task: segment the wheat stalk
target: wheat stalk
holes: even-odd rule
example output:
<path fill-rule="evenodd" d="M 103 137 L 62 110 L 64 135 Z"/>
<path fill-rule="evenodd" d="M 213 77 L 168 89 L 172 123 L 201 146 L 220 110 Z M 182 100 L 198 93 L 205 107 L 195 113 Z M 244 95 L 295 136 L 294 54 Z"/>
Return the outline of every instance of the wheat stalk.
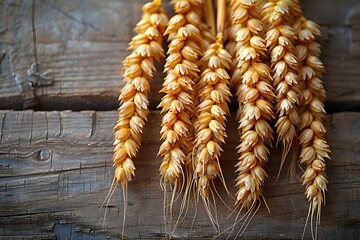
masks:
<path fill-rule="evenodd" d="M 234 23 L 242 24 L 236 34 L 236 41 L 241 42 L 241 47 L 237 54 L 239 64 L 240 74 L 242 78 L 241 93 L 242 98 L 241 101 L 244 105 L 241 112 L 241 118 L 239 127 L 241 134 L 241 142 L 239 146 L 239 150 L 240 156 L 239 161 L 236 165 L 238 174 L 235 185 L 238 189 L 236 195 L 236 204 L 248 209 L 252 208 L 259 201 L 262 196 L 262 186 L 267 176 L 267 174 L 263 168 L 268 158 L 269 153 L 268 146 L 271 146 L 272 137 L 272 129 L 268 123 L 273 117 L 272 103 L 274 98 L 273 90 L 271 85 L 272 81 L 270 70 L 267 65 L 261 62 L 260 57 L 265 55 L 266 49 L 265 40 L 261 38 L 262 24 L 259 12 L 255 0 L 242 0 L 238 1 L 231 1 L 232 8 L 234 9 L 232 18 Z"/>
<path fill-rule="evenodd" d="M 164 57 L 162 45 L 163 40 L 162 36 L 168 21 L 167 16 L 161 6 L 161 0 L 155 0 L 146 4 L 142 8 L 143 13 L 141 19 L 137 24 L 135 28 L 136 35 L 134 36 L 129 44 L 129 48 L 133 52 L 123 61 L 124 71 L 124 78 L 125 86 L 121 89 L 119 99 L 121 104 L 118 110 L 119 114 L 118 120 L 114 128 L 116 130 L 115 134 L 113 162 L 115 167 L 114 177 L 112 185 L 104 202 L 108 204 L 112 196 L 118 185 L 122 186 L 125 199 L 124 210 L 123 234 L 124 230 L 127 201 L 127 189 L 128 183 L 135 174 L 135 166 L 133 160 L 136 156 L 141 144 L 141 136 L 143 128 L 147 119 L 148 109 L 148 96 L 150 89 L 150 82 L 155 71 L 154 60 L 158 60 L 162 57 Z"/>
<path fill-rule="evenodd" d="M 226 116 L 230 114 L 227 104 L 231 95 L 229 88 L 229 81 L 230 77 L 226 70 L 229 69 L 231 62 L 231 56 L 223 47 L 222 34 L 218 34 L 216 42 L 210 45 L 209 49 L 205 52 L 200 63 L 206 66 L 201 75 L 200 81 L 197 86 L 199 94 L 199 102 L 197 108 L 197 118 L 195 122 L 195 129 L 196 133 L 194 151 L 194 172 L 197 185 L 197 192 L 203 199 L 206 207 L 211 188 L 212 183 L 216 177 L 220 176 L 224 186 L 225 184 L 219 161 L 219 157 L 222 150 L 221 144 L 225 142 L 226 135 L 225 131 L 226 123 Z"/>
<path fill-rule="evenodd" d="M 134 175 L 135 165 L 134 167 L 133 159 L 136 155 L 141 143 L 141 133 L 147 119 L 148 109 L 148 96 L 150 89 L 150 82 L 155 71 L 154 60 L 158 60 L 162 57 L 164 57 L 162 45 L 162 35 L 168 20 L 166 15 L 159 2 L 155 0 L 156 1 L 145 4 L 142 9 L 143 13 L 141 21 L 136 25 L 135 30 L 137 34 L 132 40 L 129 45 L 132 52 L 123 62 L 125 70 L 124 77 L 125 86 L 121 90 L 119 98 L 121 105 L 119 108 L 119 118 L 114 128 L 116 130 L 115 135 L 114 164 L 116 168 L 114 177 L 116 182 L 125 187 Z"/>
<path fill-rule="evenodd" d="M 185 165 L 191 162 L 187 153 L 189 150 L 189 144 L 186 137 L 191 130 L 191 117 L 194 105 L 193 94 L 194 81 L 198 76 L 199 69 L 197 64 L 201 50 L 199 43 L 201 40 L 201 33 L 197 26 L 196 26 L 200 20 L 198 10 L 201 5 L 201 1 L 191 0 L 173 0 L 175 14 L 170 20 L 164 34 L 169 36 L 170 41 L 164 71 L 168 74 L 164 80 L 162 92 L 166 93 L 158 107 L 162 107 L 162 112 L 166 112 L 162 120 L 161 137 L 163 141 L 158 154 L 163 157 L 163 161 L 160 167 L 161 183 L 162 189 L 166 190 L 166 183 L 170 183 L 174 187 L 176 191 L 184 188 L 186 174 L 184 173 Z"/>
<path fill-rule="evenodd" d="M 317 227 L 320 221 L 321 209 L 322 204 L 325 203 L 325 191 L 327 191 L 328 180 L 325 172 L 326 166 L 326 159 L 329 159 L 330 150 L 328 145 L 325 140 L 324 136 L 326 132 L 323 122 L 326 113 L 324 109 L 325 91 L 321 80 L 324 67 L 320 59 L 320 45 L 315 42 L 315 36 L 319 36 L 320 32 L 318 26 L 313 22 L 308 20 L 301 16 L 299 17 L 294 25 L 297 33 L 297 44 L 295 51 L 299 61 L 299 71 L 302 82 L 302 87 L 300 97 L 300 122 L 298 130 L 298 137 L 301 151 L 300 156 L 300 162 L 306 165 L 306 169 L 302 177 L 306 190 L 305 193 L 310 203 L 309 208 L 309 212 L 305 226 L 304 233 L 309 216 L 311 221 L 311 230 L 313 239 L 317 239 Z M 313 219 L 315 215 L 315 233 L 313 229 Z"/>
<path fill-rule="evenodd" d="M 275 108 L 277 121 L 275 125 L 277 136 L 277 143 L 282 142 L 283 148 L 280 167 L 277 179 L 278 180 L 280 173 L 282 167 L 291 147 L 297 146 L 297 139 L 296 130 L 299 123 L 298 105 L 299 101 L 298 96 L 300 92 L 298 81 L 298 62 L 297 58 L 294 54 L 294 47 L 295 33 L 289 23 L 290 13 L 296 11 L 296 6 L 293 1 L 287 0 L 272 0 L 265 4 L 262 9 L 263 18 L 270 26 L 266 33 L 266 45 L 269 49 L 271 60 L 271 65 L 274 79 L 273 86 L 275 90 Z"/>

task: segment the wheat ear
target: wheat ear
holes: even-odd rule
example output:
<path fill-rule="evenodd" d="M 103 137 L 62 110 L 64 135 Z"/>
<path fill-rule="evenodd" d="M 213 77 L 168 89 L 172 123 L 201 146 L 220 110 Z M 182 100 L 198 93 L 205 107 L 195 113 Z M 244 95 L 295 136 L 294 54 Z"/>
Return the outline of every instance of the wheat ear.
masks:
<path fill-rule="evenodd" d="M 141 143 L 141 134 L 147 118 L 148 111 L 148 96 L 150 89 L 150 82 L 155 71 L 154 60 L 158 60 L 164 56 L 162 45 L 162 35 L 165 29 L 168 19 L 158 0 L 154 0 L 156 1 L 145 4 L 142 8 L 143 13 L 141 21 L 136 25 L 135 30 L 137 34 L 132 40 L 129 45 L 132 52 L 123 62 L 125 70 L 124 77 L 125 86 L 121 90 L 119 98 L 121 105 L 118 110 L 119 114 L 119 118 L 114 128 L 116 130 L 115 135 L 114 164 L 116 168 L 114 177 L 116 182 L 124 186 L 131 180 L 134 175 L 135 165 L 134 167 L 133 159 L 136 155 Z"/>
<path fill-rule="evenodd" d="M 194 150 L 194 171 L 197 187 L 197 193 L 203 200 L 208 213 L 210 213 L 209 196 L 209 191 L 214 195 L 212 188 L 214 179 L 219 176 L 225 187 L 226 187 L 220 166 L 219 157 L 222 150 L 221 144 L 225 142 L 226 135 L 225 130 L 226 124 L 226 117 L 229 113 L 227 102 L 228 102 L 231 95 L 229 88 L 229 81 L 230 77 L 226 70 L 230 68 L 231 60 L 231 56 L 223 47 L 222 33 L 218 34 L 216 42 L 210 45 L 209 49 L 205 52 L 200 63 L 206 65 L 206 69 L 203 70 L 200 80 L 197 86 L 199 94 L 199 102 L 197 108 L 197 118 L 195 122 L 195 128 L 196 134 Z"/>
<path fill-rule="evenodd" d="M 162 108 L 161 113 L 166 112 L 162 120 L 160 135 L 163 142 L 160 147 L 158 154 L 164 158 L 159 168 L 160 174 L 160 184 L 164 192 L 164 221 L 167 222 L 167 216 L 170 215 L 170 225 L 172 222 L 172 209 L 176 194 L 187 191 L 189 183 L 186 182 L 190 175 L 189 171 L 191 164 L 192 127 L 191 120 L 194 108 L 194 85 L 200 71 L 197 64 L 201 51 L 201 34 L 197 24 L 201 22 L 199 14 L 202 1 L 196 0 L 174 0 L 170 2 L 174 5 L 176 14 L 170 19 L 164 35 L 168 35 L 169 44 L 168 49 L 168 55 L 166 59 L 165 68 L 166 75 L 161 92 L 166 93 L 158 107 Z M 168 182 L 173 188 L 170 204 L 166 199 Z M 180 216 L 184 207 L 184 200 L 180 212 Z"/>
<path fill-rule="evenodd" d="M 236 41 L 241 42 L 241 47 L 237 54 L 239 64 L 240 74 L 242 78 L 241 92 L 243 108 L 242 107 L 240 125 L 241 142 L 238 148 L 240 155 L 239 161 L 236 165 L 238 174 L 235 185 L 238 189 L 236 195 L 236 205 L 240 205 L 243 208 L 252 209 L 262 197 L 262 186 L 267 178 L 267 174 L 264 169 L 265 163 L 268 159 L 269 152 L 268 147 L 273 139 L 272 130 L 268 122 L 273 118 L 273 111 L 272 104 L 274 97 L 272 85 L 272 79 L 269 67 L 265 64 L 261 62 L 260 57 L 265 55 L 266 49 L 265 41 L 261 36 L 262 26 L 261 17 L 255 0 L 245 0 L 235 1 L 231 1 L 233 12 L 233 22 L 241 24 L 241 28 L 236 32 Z"/>
<path fill-rule="evenodd" d="M 302 82 L 302 88 L 300 96 L 300 122 L 298 130 L 298 137 L 301 151 L 300 158 L 300 162 L 306 165 L 306 169 L 302 177 L 306 190 L 305 193 L 310 203 L 308 220 L 310 216 L 311 224 L 312 239 L 317 239 L 317 227 L 320 221 L 321 209 L 322 204 L 325 203 L 325 193 L 327 189 L 328 180 L 325 172 L 326 166 L 326 159 L 329 159 L 330 149 L 324 137 L 326 130 L 323 124 L 325 113 L 323 101 L 325 100 L 325 91 L 321 80 L 324 67 L 320 59 L 320 45 L 315 42 L 315 36 L 319 36 L 320 32 L 318 26 L 313 22 L 308 20 L 300 16 L 295 25 L 295 29 L 297 29 L 297 44 L 295 51 L 299 61 L 299 68 L 300 78 Z M 315 215 L 315 232 L 313 229 L 313 221 Z M 306 225 L 304 231 L 305 234 Z"/>
<path fill-rule="evenodd" d="M 277 179 L 278 180 L 282 166 L 291 148 L 297 146 L 297 137 L 296 130 L 299 123 L 298 105 L 299 101 L 298 96 L 300 92 L 298 81 L 298 70 L 297 66 L 298 62 L 297 58 L 294 54 L 294 45 L 295 33 L 289 23 L 290 14 L 295 7 L 292 1 L 286 0 L 272 0 L 265 4 L 262 9 L 263 19 L 269 24 L 269 28 L 266 33 L 266 45 L 269 50 L 271 59 L 271 64 L 274 80 L 273 85 L 276 97 L 275 100 L 276 123 L 277 143 L 281 142 L 283 146 L 280 168 Z"/>
<path fill-rule="evenodd" d="M 198 12 L 197 16 L 201 18 L 197 19 L 193 18 L 190 23 L 194 25 L 199 27 L 200 32 L 202 41 L 198 42 L 200 50 L 198 53 L 198 57 L 200 60 L 204 53 L 215 40 L 215 36 L 211 33 L 215 30 L 213 16 L 213 14 L 209 14 L 206 18 L 206 22 L 202 21 L 201 15 L 202 16 L 207 14 L 204 10 L 212 12 L 213 10 L 212 0 L 205 0 L 201 6 L 203 6 L 202 8 L 198 7 L 192 9 Z M 196 119 L 195 113 L 196 111 L 195 107 L 191 109 L 191 112 L 188 112 L 189 118 L 191 119 L 192 125 L 191 129 L 187 135 L 187 142 L 190 143 L 186 151 L 187 159 L 191 161 L 186 163 L 187 169 L 186 168 L 188 178 L 187 181 L 187 186 L 189 190 L 192 186 L 193 174 L 193 168 L 192 157 L 195 138 L 194 133 L 194 127 Z M 194 86 L 192 98 L 194 102 L 194 106 L 197 106 L 199 101 L 197 85 L 200 77 L 193 77 Z M 206 67 L 198 61 L 197 64 L 201 72 L 205 67 Z"/>
<path fill-rule="evenodd" d="M 135 167 L 133 161 L 140 147 L 141 141 L 141 134 L 147 118 L 148 110 L 148 96 L 150 88 L 150 82 L 155 71 L 154 60 L 158 60 L 164 56 L 162 45 L 163 38 L 162 36 L 166 26 L 168 19 L 164 11 L 161 6 L 161 1 L 155 0 L 142 6 L 142 18 L 135 27 L 136 36 L 133 37 L 129 45 L 132 52 L 123 62 L 125 71 L 123 80 L 126 84 L 121 90 L 119 100 L 121 104 L 118 110 L 119 114 L 118 120 L 114 128 L 116 131 L 114 135 L 115 139 L 114 146 L 115 144 L 113 159 L 115 170 L 113 183 L 105 202 L 109 202 L 111 197 L 117 186 L 121 184 L 125 196 L 124 211 L 124 219 L 123 224 L 125 224 L 127 189 L 127 185 L 134 175 Z"/>

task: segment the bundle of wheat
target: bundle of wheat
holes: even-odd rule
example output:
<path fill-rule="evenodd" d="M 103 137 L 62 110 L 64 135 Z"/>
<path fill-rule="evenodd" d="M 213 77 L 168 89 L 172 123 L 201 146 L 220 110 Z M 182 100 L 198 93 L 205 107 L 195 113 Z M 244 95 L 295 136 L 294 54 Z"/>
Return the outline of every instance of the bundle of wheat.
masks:
<path fill-rule="evenodd" d="M 119 120 L 116 125 L 114 158 L 115 174 L 112 186 L 106 201 L 110 198 L 117 186 L 121 184 L 126 195 L 127 184 L 133 177 L 135 168 L 133 160 L 140 146 L 141 133 L 147 118 L 149 83 L 155 70 L 154 61 L 164 56 L 162 45 L 163 36 L 168 38 L 169 44 L 164 70 L 166 74 L 161 92 L 165 94 L 159 105 L 163 114 L 160 134 L 162 142 L 158 153 L 163 159 L 160 168 L 160 184 L 166 197 L 167 186 L 171 186 L 173 190 L 170 203 L 165 200 L 165 221 L 169 205 L 171 216 L 175 195 L 183 193 L 182 212 L 193 188 L 197 199 L 202 198 L 207 213 L 215 228 L 219 230 L 218 222 L 213 214 L 215 203 L 210 203 L 209 195 L 218 194 L 213 183 L 218 177 L 228 192 L 219 159 L 226 136 L 226 121 L 229 114 L 230 87 L 235 94 L 239 105 L 238 115 L 240 138 L 239 151 L 240 157 L 235 167 L 238 174 L 235 185 L 237 189 L 235 205 L 247 210 L 245 219 L 251 219 L 264 200 L 262 187 L 268 175 L 264 169 L 273 143 L 273 119 L 277 137 L 276 145 L 282 142 L 283 149 L 278 176 L 290 150 L 300 150 L 300 162 L 307 165 L 302 177 L 310 203 L 308 216 L 311 220 L 312 237 L 316 238 L 321 209 L 328 183 L 325 172 L 325 159 L 329 157 L 329 147 L 324 139 L 325 129 L 322 122 L 325 116 L 324 106 L 325 92 L 320 78 L 324 68 L 320 60 L 320 47 L 315 41 L 315 36 L 320 34 L 317 24 L 303 18 L 299 0 L 217 0 L 217 18 L 214 17 L 212 0 L 171 0 L 176 14 L 168 21 L 159 0 L 144 5 L 142 19 L 135 28 L 136 35 L 130 43 L 131 54 L 123 62 L 125 69 L 124 80 L 126 84 L 120 94 Z M 313 219 L 316 213 L 316 229 L 313 231 Z M 232 20 L 225 27 L 225 19 Z"/>

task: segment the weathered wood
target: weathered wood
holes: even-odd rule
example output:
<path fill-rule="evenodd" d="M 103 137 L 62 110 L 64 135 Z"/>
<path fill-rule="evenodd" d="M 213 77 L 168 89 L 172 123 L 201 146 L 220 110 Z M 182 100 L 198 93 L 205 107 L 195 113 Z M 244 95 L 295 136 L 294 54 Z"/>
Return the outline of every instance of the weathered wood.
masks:
<path fill-rule="evenodd" d="M 349 17 L 347 20 L 348 25 L 352 27 L 352 32 L 351 41 L 352 39 L 351 46 L 351 52 L 353 56 L 355 56 L 359 57 L 360 55 L 360 4 L 359 4 L 350 12 Z"/>
<path fill-rule="evenodd" d="M 50 76 L 54 81 L 54 85 L 47 87 L 38 87 L 33 90 L 42 109 L 72 109 L 76 110 L 85 108 L 100 109 L 115 109 L 118 105 L 117 100 L 119 90 L 123 84 L 121 80 L 122 70 L 121 62 L 129 52 L 125 49 L 133 34 L 132 29 L 140 18 L 142 1 L 71 1 L 60 2 L 36 0 L 35 4 L 36 12 L 34 21 L 36 26 L 36 50 L 39 62 L 40 72 L 51 70 Z M 33 43 L 33 37 L 31 25 L 32 1 L 13 0 L 3 2 L 1 18 L 2 25 L 1 38 L 4 43 L 2 47 L 5 52 L 3 67 L 0 82 L 0 108 L 22 108 L 23 98 L 13 77 L 17 75 L 25 81 L 27 69 L 35 62 Z M 155 84 L 153 88 L 154 92 L 159 92 L 160 84 Z M 161 77 L 156 73 L 156 78 L 160 81 Z"/>
<path fill-rule="evenodd" d="M 34 91 L 38 104 L 37 108 L 45 110 L 54 109 L 60 110 L 67 109 L 79 110 L 84 109 L 108 110 L 117 108 L 118 93 L 122 85 L 121 79 L 122 69 L 121 62 L 127 54 L 127 44 L 133 35 L 132 28 L 140 18 L 141 6 L 145 1 L 136 0 L 132 1 L 119 0 L 99 1 L 94 0 L 86 1 L 82 0 L 54 1 L 36 0 L 35 10 L 36 42 L 37 55 L 40 62 L 40 74 L 47 70 L 53 70 L 49 76 L 53 78 L 55 84 L 45 87 L 37 87 Z M 334 0 L 301 0 L 306 16 L 322 25 L 324 35 L 320 40 L 323 46 L 323 58 L 327 71 L 323 78 L 328 97 L 326 107 L 332 111 L 360 108 L 360 100 L 358 92 L 360 92 L 360 58 L 355 54 L 357 50 L 354 40 L 357 30 L 355 23 L 347 22 L 353 8 L 358 4 L 357 0 L 338 1 Z M 15 82 L 15 76 L 24 81 L 26 80 L 26 71 L 35 60 L 34 53 L 31 23 L 32 1 L 18 0 L 9 0 L 2 3 L 0 32 L 1 40 L 0 48 L 4 55 L 1 65 L 0 84 L 0 109 L 9 108 L 22 109 L 24 98 Z M 158 73 L 153 80 L 151 98 L 151 108 L 155 108 L 162 95 L 158 94 L 164 74 Z M 162 71 L 161 62 L 157 68 Z"/>
<path fill-rule="evenodd" d="M 108 236 L 117 238 L 121 232 L 123 204 L 119 189 L 114 196 L 109 207 L 104 229 L 102 229 L 104 209 L 98 210 L 106 195 L 112 179 L 113 170 L 111 161 L 113 132 L 111 128 L 117 117 L 116 112 L 96 112 L 92 111 L 76 112 L 65 111 L 61 112 L 7 111 L 0 111 L 0 223 L 0 236 L 7 236 L 11 239 L 20 239 L 37 236 L 44 239 L 71 235 L 78 239 L 104 239 Z M 343 113 L 328 115 L 326 126 L 329 130 L 327 137 L 332 150 L 327 172 L 330 180 L 327 202 L 322 212 L 322 221 L 319 230 L 319 239 L 357 239 L 360 234 L 359 226 L 360 220 L 359 198 L 360 184 L 360 113 Z M 129 185 L 129 201 L 125 235 L 132 238 L 164 238 L 165 232 L 162 215 L 163 195 L 159 185 L 158 168 L 162 159 L 156 157 L 159 142 L 160 114 L 155 111 L 150 113 L 149 122 L 145 128 L 142 148 L 136 160 L 136 177 Z M 286 181 L 285 174 L 281 177 L 279 185 L 274 186 L 274 181 L 279 165 L 279 151 L 274 151 L 268 166 L 269 178 L 264 189 L 266 200 L 271 210 L 269 214 L 263 204 L 244 233 L 244 238 L 255 239 L 300 239 L 307 214 L 308 203 L 304 195 L 304 190 L 299 177 Z M 174 237 L 211 238 L 216 235 L 200 203 L 192 229 L 191 225 L 194 209 L 190 208 L 187 218 L 174 233 Z M 234 167 L 237 157 L 236 149 L 237 141 L 236 121 L 232 117 L 228 122 L 228 137 L 221 163 L 230 191 L 234 193 L 233 183 L 235 178 Z M 226 218 L 230 213 L 218 200 L 218 210 L 220 222 L 224 229 L 234 221 L 234 217 Z M 219 193 L 231 207 L 233 202 L 226 194 L 222 186 L 218 184 Z M 310 238 L 309 228 L 305 238 Z M 297 171 L 297 176 L 301 176 L 301 171 Z"/>

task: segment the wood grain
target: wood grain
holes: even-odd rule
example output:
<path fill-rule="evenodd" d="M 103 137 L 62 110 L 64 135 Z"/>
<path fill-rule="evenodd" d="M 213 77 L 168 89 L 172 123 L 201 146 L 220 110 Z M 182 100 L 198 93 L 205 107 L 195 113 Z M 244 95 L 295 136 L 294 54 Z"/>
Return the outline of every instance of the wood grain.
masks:
<path fill-rule="evenodd" d="M 118 108 L 117 97 L 122 84 L 121 79 L 122 70 L 121 62 L 127 54 L 127 44 L 133 35 L 132 28 L 140 18 L 141 5 L 147 1 L 110 0 L 106 1 L 88 0 L 76 0 L 56 1 L 36 0 L 36 12 L 35 16 L 37 56 L 40 62 L 40 73 L 51 69 L 54 82 L 52 86 L 35 88 L 34 92 L 38 103 L 37 109 L 48 110 L 62 110 L 66 109 L 79 110 L 89 109 L 100 110 L 109 110 Z M 347 0 L 343 1 L 331 0 L 301 0 L 306 17 L 322 24 L 323 36 L 320 40 L 323 47 L 323 58 L 326 68 L 324 79 L 325 88 L 327 92 L 327 108 L 331 111 L 360 110 L 360 82 L 360 58 L 357 54 L 357 28 L 356 22 L 346 21 L 352 17 L 352 11 L 358 4 L 358 0 Z M 20 0 L 3 1 L 1 9 L 0 46 L 0 53 L 5 53 L 1 62 L 0 87 L 0 108 L 5 109 L 11 108 L 22 109 L 24 101 L 15 82 L 14 75 L 26 79 L 26 71 L 35 60 L 33 52 L 33 41 L 31 25 L 31 1 Z M 155 109 L 162 95 L 158 94 L 163 80 L 162 63 L 158 63 L 158 71 L 152 84 L 151 101 L 151 108 Z M 171 7 L 166 5 L 169 12 Z"/>
<path fill-rule="evenodd" d="M 107 209 L 106 227 L 102 228 L 104 209 L 98 210 L 108 191 L 112 178 L 113 170 L 111 161 L 113 132 L 111 128 L 117 118 L 117 113 L 113 111 L 98 112 L 92 111 L 75 112 L 67 111 L 39 112 L 31 111 L 0 111 L 0 233 L 1 239 L 46 239 L 60 237 L 67 239 L 107 239 L 118 238 L 121 231 L 123 204 L 119 188 Z M 359 235 L 360 213 L 359 205 L 360 197 L 360 113 L 347 112 L 328 115 L 326 125 L 328 132 L 327 136 L 332 152 L 327 171 L 330 181 L 326 204 L 322 212 L 322 220 L 319 232 L 319 239 L 357 239 Z M 136 177 L 129 185 L 129 201 L 125 235 L 130 238 L 161 239 L 166 235 L 162 217 L 163 194 L 159 186 L 158 168 L 161 161 L 156 155 L 159 143 L 160 114 L 156 111 L 152 111 L 145 129 L 142 148 L 135 162 L 137 168 Z M 247 239 L 300 239 L 307 214 L 308 205 L 300 178 L 300 169 L 295 178 L 287 179 L 283 172 L 279 185 L 274 186 L 274 181 L 279 165 L 279 152 L 274 149 L 268 168 L 270 177 L 265 186 L 265 197 L 271 211 L 267 212 L 266 206 L 262 205 L 243 236 Z M 178 227 L 173 237 L 210 239 L 216 234 L 199 203 L 196 219 L 191 229 L 191 222 L 195 209 L 191 207 L 186 220 Z M 234 167 L 237 157 L 237 125 L 233 117 L 228 122 L 228 137 L 221 160 L 222 167 L 230 190 L 234 193 L 233 183 L 235 178 Z M 226 218 L 230 213 L 218 200 L 218 216 L 223 229 L 234 221 L 234 217 Z M 233 202 L 226 194 L 221 185 L 217 184 L 220 194 L 231 207 Z M 305 238 L 310 238 L 309 228 Z"/>

